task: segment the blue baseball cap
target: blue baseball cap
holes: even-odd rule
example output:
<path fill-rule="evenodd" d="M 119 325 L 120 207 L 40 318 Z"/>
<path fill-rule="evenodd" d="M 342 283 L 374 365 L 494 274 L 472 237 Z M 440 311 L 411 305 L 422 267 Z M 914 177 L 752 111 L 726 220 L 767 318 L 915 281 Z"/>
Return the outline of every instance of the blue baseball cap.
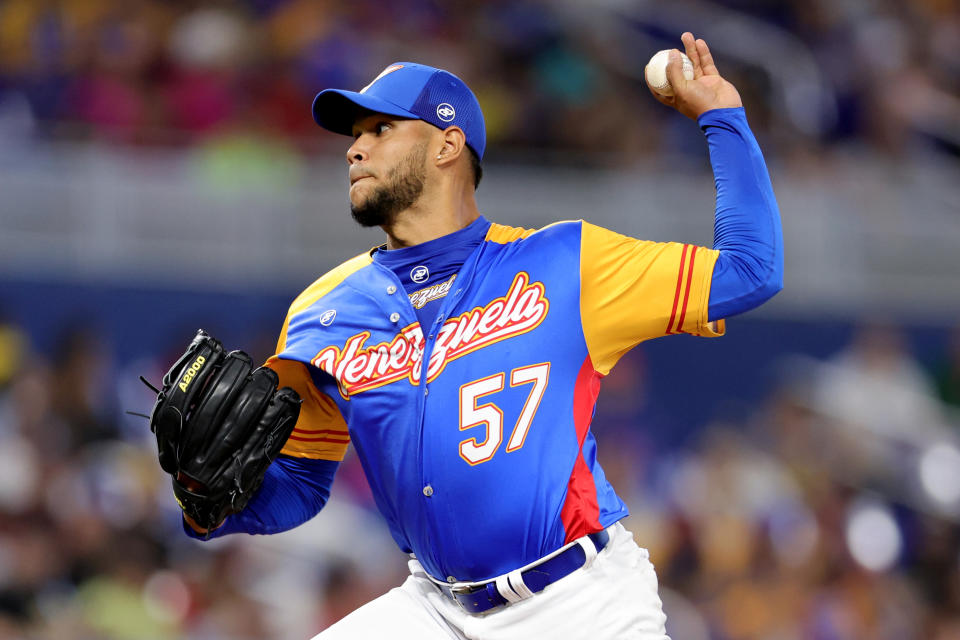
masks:
<path fill-rule="evenodd" d="M 467 145 L 482 159 L 486 143 L 485 123 L 477 98 L 463 81 L 447 71 L 411 62 L 395 62 L 388 66 L 369 84 L 358 92 L 336 89 L 327 89 L 319 93 L 314 100 L 312 108 L 315 121 L 323 128 L 339 134 L 352 135 L 352 128 L 360 108 L 383 114 L 425 121 L 441 129 L 456 125 L 464 131 Z"/>

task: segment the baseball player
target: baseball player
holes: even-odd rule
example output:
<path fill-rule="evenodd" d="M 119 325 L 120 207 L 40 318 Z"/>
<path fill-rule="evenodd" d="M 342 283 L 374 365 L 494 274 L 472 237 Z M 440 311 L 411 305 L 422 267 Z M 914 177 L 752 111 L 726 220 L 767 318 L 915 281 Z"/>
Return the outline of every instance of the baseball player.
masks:
<path fill-rule="evenodd" d="M 363 226 L 381 226 L 387 241 L 324 274 L 292 303 L 269 368 L 275 402 L 288 407 L 298 394 L 300 407 L 259 421 L 272 426 L 270 460 L 230 495 L 244 498 L 208 509 L 206 481 L 167 459 L 190 536 L 279 533 L 314 517 L 325 504 L 337 465 L 352 442 L 395 542 L 409 556 L 410 578 L 321 633 L 318 638 L 500 639 L 505 638 L 668 638 L 653 565 L 619 521 L 629 514 L 599 464 L 590 424 L 602 379 L 628 350 L 644 340 L 674 334 L 722 336 L 725 318 L 760 305 L 782 287 L 782 243 L 778 210 L 762 155 L 749 128 L 737 90 L 720 76 L 706 43 L 685 32 L 681 39 L 694 67 L 694 79 L 685 81 L 676 50 L 667 69 L 675 96 L 656 98 L 698 122 L 706 136 L 717 187 L 714 248 L 635 240 L 578 219 L 531 230 L 495 224 L 480 215 L 474 198 L 486 142 L 483 116 L 474 95 L 462 81 L 446 71 L 408 62 L 391 64 L 360 92 L 326 89 L 315 98 L 313 112 L 320 127 L 354 138 L 346 151 L 352 216 Z M 195 350 L 171 370 L 160 398 L 205 374 Z M 203 430 L 231 407 L 230 401 L 204 419 L 178 412 L 179 430 Z M 182 437 L 160 424 L 168 439 Z"/>

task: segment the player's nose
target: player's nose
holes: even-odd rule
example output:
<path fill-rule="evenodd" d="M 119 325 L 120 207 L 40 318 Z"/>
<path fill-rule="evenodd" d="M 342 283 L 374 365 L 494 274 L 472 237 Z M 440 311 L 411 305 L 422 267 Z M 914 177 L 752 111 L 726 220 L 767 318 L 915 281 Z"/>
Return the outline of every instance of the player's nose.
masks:
<path fill-rule="evenodd" d="M 351 144 L 346 153 L 346 158 L 349 165 L 366 160 L 369 157 L 361 142 L 363 136 L 360 136 Z"/>

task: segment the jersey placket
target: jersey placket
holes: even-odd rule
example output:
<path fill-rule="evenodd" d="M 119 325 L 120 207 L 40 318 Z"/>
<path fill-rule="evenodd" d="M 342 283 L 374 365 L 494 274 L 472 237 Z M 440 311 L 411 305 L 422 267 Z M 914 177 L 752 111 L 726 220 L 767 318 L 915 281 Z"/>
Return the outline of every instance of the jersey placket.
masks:
<path fill-rule="evenodd" d="M 432 549 L 430 530 L 436 523 L 431 516 L 434 490 L 424 469 L 423 450 L 424 444 L 423 431 L 426 399 L 428 395 L 428 387 L 426 379 L 430 353 L 437 329 L 445 316 L 443 308 L 438 315 L 429 335 L 424 333 L 410 299 L 397 275 L 390 269 L 374 262 L 375 267 L 394 283 L 388 290 L 388 294 L 402 296 L 403 302 L 398 301 L 388 306 L 392 308 L 401 307 L 400 312 L 392 312 L 391 319 L 398 317 L 394 322 L 397 326 L 419 325 L 424 338 L 423 348 L 421 352 L 421 373 L 418 387 L 415 392 L 417 407 L 416 423 L 418 444 L 417 453 L 418 484 L 423 514 L 430 524 L 423 528 L 422 546 L 426 549 Z M 404 529 L 409 540 L 410 533 L 404 521 Z M 435 556 L 431 561 L 437 564 Z"/>
<path fill-rule="evenodd" d="M 428 463 L 425 459 L 424 423 L 430 385 L 428 381 L 429 363 L 437 337 L 444 323 L 450 316 L 462 298 L 472 279 L 479 256 L 484 245 L 482 243 L 468 258 L 457 273 L 456 288 L 444 298 L 439 311 L 428 333 L 424 334 L 424 345 L 422 353 L 421 373 L 419 382 L 417 426 L 418 432 L 418 467 L 420 475 L 419 483 L 427 525 L 424 529 L 423 549 L 434 549 L 431 539 L 431 530 L 439 530 L 438 511 L 443 511 L 444 500 L 450 498 L 443 493 L 443 487 L 439 487 L 440 493 L 436 494 L 438 487 L 434 487 L 431 475 L 428 470 Z M 406 312 L 416 320 L 416 314 L 409 297 L 406 295 Z M 435 567 L 440 567 L 441 563 L 436 554 L 432 552 L 431 564 Z M 382 270 L 389 272 L 390 277 L 399 283 L 399 279 L 392 271 L 381 266 Z M 447 540 L 445 546 L 452 546 L 451 541 Z M 442 579 L 446 576 L 435 576 Z"/>

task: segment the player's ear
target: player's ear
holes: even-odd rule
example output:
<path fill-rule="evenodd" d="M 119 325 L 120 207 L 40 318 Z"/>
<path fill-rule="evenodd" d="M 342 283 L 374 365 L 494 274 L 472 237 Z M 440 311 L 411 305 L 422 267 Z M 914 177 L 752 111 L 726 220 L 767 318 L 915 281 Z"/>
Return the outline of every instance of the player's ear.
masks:
<path fill-rule="evenodd" d="M 451 126 L 441 132 L 441 144 L 435 159 L 438 166 L 447 165 L 456 161 L 466 151 L 465 142 L 465 134 L 458 126 Z"/>

